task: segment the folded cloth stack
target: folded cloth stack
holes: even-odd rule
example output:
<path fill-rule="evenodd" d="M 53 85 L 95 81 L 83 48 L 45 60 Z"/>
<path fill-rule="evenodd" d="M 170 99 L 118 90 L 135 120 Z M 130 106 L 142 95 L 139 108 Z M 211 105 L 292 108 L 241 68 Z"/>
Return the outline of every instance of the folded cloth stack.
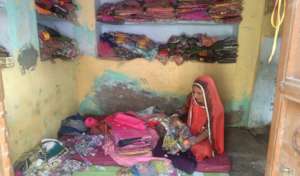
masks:
<path fill-rule="evenodd" d="M 189 1 L 182 1 L 178 2 L 176 10 L 177 18 L 177 19 L 184 20 L 200 20 L 204 21 L 211 20 L 211 19 L 207 12 L 208 8 L 210 3 L 206 2 L 199 2 L 196 0 L 191 0 Z"/>
<path fill-rule="evenodd" d="M 38 26 L 39 36 L 40 48 L 41 52 L 41 56 L 42 60 L 54 59 L 57 58 L 66 60 L 74 58 L 78 56 L 79 54 L 79 49 L 78 49 L 76 41 L 68 37 L 62 35 L 57 31 L 51 28 L 41 25 Z"/>
<path fill-rule="evenodd" d="M 149 1 L 145 2 L 144 6 L 146 10 L 145 9 L 145 13 L 148 17 L 149 16 L 155 20 L 162 20 L 166 19 L 170 20 L 171 19 L 175 19 L 175 10 L 171 3 L 167 0 L 162 0 L 158 1 Z"/>
<path fill-rule="evenodd" d="M 154 130 L 147 128 L 145 122 L 131 115 L 124 113 L 117 113 L 113 115 L 106 118 L 106 121 L 109 127 L 111 128 L 110 133 L 115 146 L 115 151 L 120 155 L 126 155 L 126 156 L 143 154 L 150 153 L 155 146 L 157 141 L 157 137 L 155 138 L 156 135 Z"/>
<path fill-rule="evenodd" d="M 166 20 L 177 20 L 200 21 L 204 21 L 213 20 L 220 23 L 237 23 L 241 21 L 242 4 L 240 0 L 174 0 L 129 0 L 116 3 L 105 3 L 98 9 L 97 16 L 98 21 L 109 23 L 124 23 L 125 21 L 138 22 Z"/>
<path fill-rule="evenodd" d="M 71 1 L 73 0 L 35 0 L 36 8 L 39 14 L 46 15 L 54 15 L 58 17 L 62 18 L 75 22 L 77 18 L 76 13 L 77 6 Z"/>
<path fill-rule="evenodd" d="M 0 57 L 9 57 L 9 54 L 7 50 L 2 46 L 0 46 Z"/>
<path fill-rule="evenodd" d="M 196 34 L 192 36 L 188 36 L 183 34 L 179 36 L 171 36 L 167 43 L 167 44 L 159 47 L 157 58 L 165 64 L 168 59 L 173 59 L 177 64 L 181 64 L 186 60 L 194 60 L 206 62 L 232 63 L 236 62 L 237 52 L 237 48 L 238 46 L 236 38 L 228 38 L 221 40 L 216 38 L 201 34 Z"/>
<path fill-rule="evenodd" d="M 209 14 L 214 21 L 222 23 L 239 23 L 242 19 L 241 14 L 243 9 L 242 6 L 241 0 L 229 0 L 222 2 L 218 2 L 214 4 L 211 5 L 208 11 Z"/>
<path fill-rule="evenodd" d="M 155 56 L 157 52 L 158 44 L 157 44 L 146 36 L 145 35 L 131 34 L 119 32 L 110 32 L 106 33 L 103 33 L 100 37 L 100 44 L 98 48 L 99 55 L 102 57 L 113 57 L 115 56 L 126 59 L 143 58 L 149 59 L 150 60 L 155 57 Z M 100 46 L 103 45 L 104 43 L 104 46 Z"/>
<path fill-rule="evenodd" d="M 97 15 L 98 22 L 99 21 L 107 23 L 122 23 L 126 21 L 138 21 L 142 22 L 146 20 L 147 20 L 148 17 L 144 15 L 144 10 L 142 5 L 140 1 L 134 0 L 128 0 L 126 1 L 122 1 L 114 4 L 112 3 L 107 3 L 103 4 L 98 10 Z"/>

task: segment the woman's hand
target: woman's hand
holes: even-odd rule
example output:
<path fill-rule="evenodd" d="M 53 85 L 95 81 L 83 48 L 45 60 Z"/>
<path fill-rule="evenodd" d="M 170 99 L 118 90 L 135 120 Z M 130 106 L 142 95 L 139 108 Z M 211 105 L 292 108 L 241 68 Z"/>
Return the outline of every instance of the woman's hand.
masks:
<path fill-rule="evenodd" d="M 185 150 L 186 150 L 192 147 L 192 143 L 189 139 L 185 139 L 183 142 L 183 146 Z"/>

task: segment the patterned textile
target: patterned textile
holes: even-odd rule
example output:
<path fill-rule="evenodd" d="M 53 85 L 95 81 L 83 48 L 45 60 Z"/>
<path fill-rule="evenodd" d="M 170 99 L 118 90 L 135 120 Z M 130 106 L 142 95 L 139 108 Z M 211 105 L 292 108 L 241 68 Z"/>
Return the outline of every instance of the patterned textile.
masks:
<path fill-rule="evenodd" d="M 242 19 L 241 14 L 243 9 L 242 6 L 241 0 L 225 0 L 227 1 L 217 3 L 210 6 L 209 10 L 208 11 L 209 15 L 217 22 L 226 23 L 239 23 Z"/>
<path fill-rule="evenodd" d="M 177 20 L 200 21 L 206 21 L 213 20 L 219 23 L 239 23 L 241 20 L 242 4 L 241 0 L 228 0 L 224 1 L 216 0 L 151 0 L 127 0 L 116 3 L 105 3 L 98 9 L 97 14 L 97 20 L 105 23 L 109 23 L 118 24 L 123 23 L 127 21 L 130 22 L 163 21 Z"/>
<path fill-rule="evenodd" d="M 163 117 L 159 116 L 161 117 L 155 117 L 149 120 L 150 122 L 152 121 L 156 121 L 160 123 L 160 125 L 164 127 L 165 133 L 165 134 L 160 136 L 164 136 L 162 148 L 170 154 L 176 155 L 179 152 L 184 152 L 187 150 L 186 149 L 183 145 L 183 141 L 188 138 L 192 136 L 191 135 L 189 128 L 183 123 L 178 119 L 173 117 Z"/>
<path fill-rule="evenodd" d="M 159 53 L 159 57 L 158 59 L 162 60 L 160 56 L 162 52 L 168 52 L 169 59 L 173 60 L 180 65 L 183 61 L 188 60 L 193 60 L 205 62 L 233 63 L 236 62 L 237 54 L 237 50 L 238 46 L 236 38 L 228 38 L 220 40 L 216 38 L 201 34 L 197 34 L 192 36 L 188 36 L 184 34 L 179 36 L 171 36 L 167 43 L 164 47 L 160 47 Z M 165 61 L 167 58 L 164 54 Z M 166 61 L 162 62 L 165 63 Z"/>
<path fill-rule="evenodd" d="M 156 55 L 158 46 L 156 43 L 144 35 L 133 34 L 118 32 L 111 32 L 107 33 L 103 33 L 100 37 L 100 41 L 103 42 L 107 42 L 113 50 L 116 56 L 126 59 L 142 58 L 146 58 L 150 60 Z M 100 54 L 105 53 L 109 53 L 104 50 L 102 52 L 102 50 L 98 53 Z M 106 48 L 101 48 L 104 49 Z"/>
<path fill-rule="evenodd" d="M 39 38 L 41 55 L 41 59 L 44 60 L 52 60 L 57 58 L 67 60 L 77 57 L 79 54 L 79 50 L 77 46 L 77 43 L 72 39 L 62 35 L 58 32 L 51 28 L 45 26 L 39 25 L 38 28 L 39 34 Z"/>
<path fill-rule="evenodd" d="M 52 15 L 69 20 L 75 22 L 77 22 L 77 18 L 76 14 L 77 6 L 71 1 L 73 0 L 35 0 L 35 2 L 36 8 L 39 14 L 46 15 Z"/>

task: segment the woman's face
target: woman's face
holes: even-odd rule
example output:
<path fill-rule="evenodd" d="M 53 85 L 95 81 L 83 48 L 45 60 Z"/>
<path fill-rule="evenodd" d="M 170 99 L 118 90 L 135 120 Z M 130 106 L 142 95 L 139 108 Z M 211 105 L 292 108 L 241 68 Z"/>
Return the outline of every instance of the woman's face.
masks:
<path fill-rule="evenodd" d="M 202 92 L 200 88 L 196 86 L 193 86 L 192 91 L 192 93 L 194 97 L 197 102 L 197 103 L 202 104 L 204 103 L 204 98 Z"/>

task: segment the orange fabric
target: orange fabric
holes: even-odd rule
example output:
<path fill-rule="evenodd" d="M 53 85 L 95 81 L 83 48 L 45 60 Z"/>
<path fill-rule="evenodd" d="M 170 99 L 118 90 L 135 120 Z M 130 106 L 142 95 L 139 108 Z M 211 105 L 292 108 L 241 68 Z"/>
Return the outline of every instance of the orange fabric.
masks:
<path fill-rule="evenodd" d="M 208 76 L 201 76 L 195 80 L 195 82 L 200 81 L 205 82 L 207 85 L 206 91 L 208 95 L 206 95 L 209 105 L 209 110 L 211 126 L 211 131 L 213 144 L 211 145 L 207 139 L 199 143 L 192 146 L 192 151 L 198 161 L 208 158 L 212 157 L 212 151 L 216 152 L 215 154 L 224 154 L 224 108 L 220 98 L 215 84 L 212 78 Z M 202 132 L 204 128 L 207 128 L 207 117 L 205 109 L 201 106 L 196 103 L 194 99 L 193 99 L 191 95 L 186 104 L 190 106 L 188 108 L 188 112 L 191 111 L 191 124 L 190 128 L 193 135 L 196 135 Z"/>
<path fill-rule="evenodd" d="M 202 132 L 207 123 L 207 118 L 206 114 L 205 109 L 204 107 L 200 106 L 194 101 L 192 101 L 191 106 L 193 106 L 191 110 L 192 110 L 192 114 L 196 114 L 198 115 L 193 115 L 193 119 L 192 117 L 191 122 L 190 130 L 192 134 L 193 135 L 197 135 Z"/>
<path fill-rule="evenodd" d="M 39 14 L 46 15 L 52 15 L 52 12 L 39 6 L 40 5 L 35 4 L 36 9 Z"/>

